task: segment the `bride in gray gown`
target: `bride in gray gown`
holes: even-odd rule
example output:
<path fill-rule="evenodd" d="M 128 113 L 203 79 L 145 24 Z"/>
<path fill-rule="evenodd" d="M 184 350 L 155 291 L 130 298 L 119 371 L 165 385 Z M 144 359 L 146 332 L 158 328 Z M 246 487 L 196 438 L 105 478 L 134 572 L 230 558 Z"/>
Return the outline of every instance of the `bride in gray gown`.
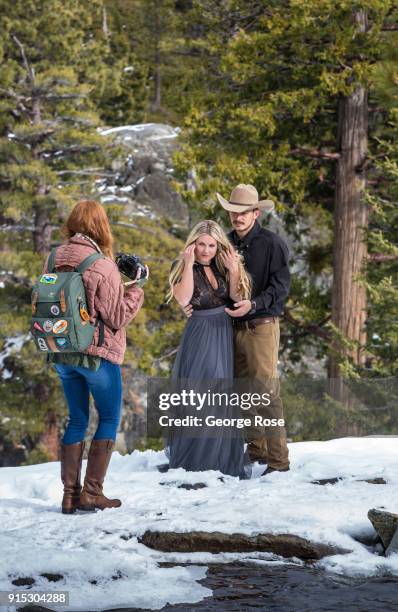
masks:
<path fill-rule="evenodd" d="M 184 309 L 189 303 L 192 307 L 192 313 L 185 327 L 172 372 L 173 381 L 195 381 L 198 389 L 202 383 L 207 387 L 207 382 L 212 381 L 215 386 L 233 381 L 233 332 L 231 319 L 224 308 L 250 296 L 251 282 L 245 270 L 240 256 L 233 248 L 221 227 L 215 221 L 204 221 L 197 224 L 189 235 L 181 258 L 173 264 L 169 279 L 170 285 L 169 300 L 173 297 Z M 182 467 L 190 471 L 219 470 L 225 474 L 243 478 L 249 475 L 248 461 L 244 454 L 243 431 L 219 426 L 215 432 L 205 428 L 193 435 L 184 435 L 173 432 L 168 439 L 166 450 L 170 461 L 169 468 Z M 204 405 L 199 416 L 204 420 L 207 413 L 222 418 L 237 416 L 228 404 L 216 408 Z"/>

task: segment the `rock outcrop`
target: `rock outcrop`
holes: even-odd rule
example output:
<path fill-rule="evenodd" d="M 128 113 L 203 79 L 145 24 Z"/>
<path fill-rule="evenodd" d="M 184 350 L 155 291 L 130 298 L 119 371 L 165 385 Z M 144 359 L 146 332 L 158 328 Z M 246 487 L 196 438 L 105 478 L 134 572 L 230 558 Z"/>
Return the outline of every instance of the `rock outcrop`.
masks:
<path fill-rule="evenodd" d="M 390 554 L 398 550 L 398 536 L 396 536 L 398 528 L 398 514 L 396 514 L 379 509 L 372 509 L 368 511 L 368 517 L 379 536 L 387 553 Z M 394 537 L 394 542 L 392 548 L 389 547 Z"/>
<path fill-rule="evenodd" d="M 126 217 L 146 215 L 152 218 L 165 217 L 177 225 L 187 226 L 188 222 L 188 208 L 178 193 L 172 188 L 171 181 L 174 170 L 172 160 L 172 156 L 177 148 L 177 137 L 180 129 L 164 124 L 147 123 L 128 126 L 122 126 L 101 131 L 103 135 L 114 139 L 126 154 L 113 164 L 114 176 L 104 178 L 97 183 L 101 201 L 105 204 L 119 203 L 124 205 Z"/>
<path fill-rule="evenodd" d="M 296 557 L 307 561 L 320 559 L 326 556 L 349 553 L 348 550 L 321 543 L 315 543 L 301 537 L 291 534 L 270 534 L 266 533 L 252 536 L 237 533 L 231 534 L 216 532 L 195 531 L 183 533 L 151 531 L 146 531 L 138 541 L 150 548 L 166 552 L 209 552 L 213 553 L 228 552 L 269 552 L 287 558 Z"/>

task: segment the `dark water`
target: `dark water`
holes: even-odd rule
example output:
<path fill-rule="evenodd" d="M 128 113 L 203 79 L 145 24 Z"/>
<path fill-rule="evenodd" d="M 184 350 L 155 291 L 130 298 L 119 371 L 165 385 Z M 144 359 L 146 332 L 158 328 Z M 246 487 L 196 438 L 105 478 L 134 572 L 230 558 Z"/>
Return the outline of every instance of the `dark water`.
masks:
<path fill-rule="evenodd" d="M 186 604 L 168 605 L 162 608 L 161 612 L 179 611 L 183 612 L 232 611 L 247 612 L 253 611 L 304 612 L 330 612 L 334 611 L 345 612 L 398 612 L 398 577 L 351 578 L 325 573 L 310 566 L 262 565 L 244 563 L 208 564 L 207 576 L 200 582 L 213 591 L 213 595 L 196 604 Z M 120 609 L 113 609 L 112 612 L 150 612 L 146 610 L 131 607 Z M 27 606 L 22 610 L 34 612 L 49 610 L 41 607 Z"/>
<path fill-rule="evenodd" d="M 196 604 L 181 604 L 165 606 L 161 612 L 181 611 L 188 612 L 201 612 L 217 610 L 232 612 L 237 611 L 243 612 L 250 611 L 307 612 L 330 611 L 349 612 L 398 612 L 398 577 L 349 578 L 326 573 L 311 567 L 278 566 L 232 563 L 208 565 L 207 577 L 200 582 L 205 586 L 213 590 L 213 595 Z M 138 609 L 130 608 L 130 612 L 138 612 Z"/>

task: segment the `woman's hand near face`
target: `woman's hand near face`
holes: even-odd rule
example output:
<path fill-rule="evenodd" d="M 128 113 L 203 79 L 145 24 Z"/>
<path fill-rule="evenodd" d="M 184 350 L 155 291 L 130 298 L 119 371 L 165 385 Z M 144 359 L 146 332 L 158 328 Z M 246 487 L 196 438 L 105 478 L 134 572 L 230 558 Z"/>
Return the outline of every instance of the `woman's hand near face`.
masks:
<path fill-rule="evenodd" d="M 195 259 L 195 243 L 193 243 L 186 248 L 183 253 L 183 259 L 186 266 L 188 266 L 192 267 L 194 263 Z"/>
<path fill-rule="evenodd" d="M 221 251 L 220 256 L 221 260 L 226 269 L 232 274 L 239 274 L 239 254 L 235 250 L 232 245 L 229 244 L 228 251 Z"/>
<path fill-rule="evenodd" d="M 173 295 L 181 307 L 184 308 L 188 305 L 192 297 L 194 288 L 193 277 L 193 266 L 195 259 L 195 242 L 186 248 L 182 253 L 182 257 L 184 264 L 184 269 L 183 269 L 180 281 L 173 286 Z"/>

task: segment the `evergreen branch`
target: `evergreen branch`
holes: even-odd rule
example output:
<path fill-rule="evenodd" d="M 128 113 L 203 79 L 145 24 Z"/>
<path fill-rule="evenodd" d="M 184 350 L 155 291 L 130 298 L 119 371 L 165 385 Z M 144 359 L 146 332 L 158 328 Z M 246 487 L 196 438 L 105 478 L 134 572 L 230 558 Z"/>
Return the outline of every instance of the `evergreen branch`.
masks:
<path fill-rule="evenodd" d="M 381 154 L 374 155 L 371 157 L 369 157 L 365 155 L 363 161 L 355 167 L 355 172 L 360 173 L 366 170 L 371 166 L 374 161 L 380 159 L 384 159 L 388 157 L 388 153 L 379 153 Z"/>
<path fill-rule="evenodd" d="M 101 150 L 101 145 L 96 145 L 82 146 L 74 145 L 69 147 L 65 147 L 61 149 L 44 149 L 37 152 L 38 156 L 44 156 L 44 155 L 48 158 L 52 158 L 61 159 L 69 155 L 80 154 L 88 153 Z"/>
<path fill-rule="evenodd" d="M 26 288 L 31 289 L 31 282 L 29 278 L 24 278 L 16 276 L 14 273 L 10 272 L 1 272 L 0 275 L 1 280 L 5 283 L 9 283 L 14 286 L 21 286 Z"/>
<path fill-rule="evenodd" d="M 29 97 L 20 95 L 11 89 L 5 89 L 1 87 L 0 88 L 0 93 L 7 96 L 15 99 L 18 101 L 25 100 L 23 101 L 31 100 L 31 98 Z"/>
<path fill-rule="evenodd" d="M 77 93 L 64 94 L 58 93 L 41 93 L 45 91 L 43 88 L 41 90 L 36 88 L 34 94 L 35 92 L 35 97 L 44 100 L 68 100 L 83 99 L 87 96 Z M 13 98 L 19 102 L 23 101 L 26 102 L 32 102 L 33 96 L 22 95 L 17 93 L 11 89 L 5 89 L 0 87 L 0 93 L 9 97 Z M 93 125 L 92 123 L 84 122 L 88 125 Z M 73 119 L 76 121 L 76 118 Z"/>
<path fill-rule="evenodd" d="M 29 135 L 23 136 L 14 135 L 13 141 L 18 142 L 22 144 L 26 144 L 24 143 L 35 145 L 40 144 L 49 136 L 54 135 L 55 130 L 51 128 L 40 132 L 36 132 Z"/>
<path fill-rule="evenodd" d="M 130 223 L 119 221 L 118 221 L 111 222 L 111 225 L 116 225 L 133 229 L 138 229 L 141 233 L 142 231 L 147 232 L 155 236 L 158 236 L 157 232 L 149 228 L 143 227 Z"/>
<path fill-rule="evenodd" d="M 285 306 L 283 317 L 286 321 L 302 330 L 302 335 L 306 335 L 309 334 L 314 335 L 324 340 L 328 341 L 331 339 L 331 335 L 329 331 L 321 328 L 330 320 L 331 320 L 331 316 L 329 315 L 322 321 L 319 323 L 305 323 L 300 321 L 291 314 L 291 309 Z"/>
<path fill-rule="evenodd" d="M 6 232 L 15 231 L 19 232 L 26 231 L 33 231 L 35 227 L 31 224 L 27 225 L 19 224 L 15 224 L 11 222 L 7 222 L 9 223 L 0 224 L 0 232 Z M 2 274 L 1 271 L 0 274 Z"/>
<path fill-rule="evenodd" d="M 46 94 L 40 95 L 41 99 L 48 100 L 65 100 L 78 99 L 82 99 L 86 98 L 86 96 L 82 94 L 75 93 L 71 94 L 58 94 L 52 93 L 54 94 Z"/>
<path fill-rule="evenodd" d="M 189 50 L 173 50 L 169 51 L 168 55 L 174 56 L 193 57 L 197 58 L 202 57 L 206 57 L 209 55 L 204 53 L 201 48 L 197 49 L 193 48 Z"/>
<path fill-rule="evenodd" d="M 323 151 L 319 149 L 308 149 L 305 147 L 297 147 L 294 149 L 290 150 L 290 154 L 295 155 L 305 155 L 314 158 L 323 159 L 338 160 L 340 157 L 340 153 L 336 152 L 331 152 Z"/>
<path fill-rule="evenodd" d="M 20 111 L 29 119 L 31 118 L 31 114 L 28 108 L 25 106 L 24 102 L 30 101 L 32 99 L 25 96 L 19 95 L 11 89 L 7 90 L 0 87 L 0 94 L 2 94 L 13 99 L 17 102 L 16 108 L 10 110 L 10 112 L 14 117 L 19 118 L 18 110 Z"/>

